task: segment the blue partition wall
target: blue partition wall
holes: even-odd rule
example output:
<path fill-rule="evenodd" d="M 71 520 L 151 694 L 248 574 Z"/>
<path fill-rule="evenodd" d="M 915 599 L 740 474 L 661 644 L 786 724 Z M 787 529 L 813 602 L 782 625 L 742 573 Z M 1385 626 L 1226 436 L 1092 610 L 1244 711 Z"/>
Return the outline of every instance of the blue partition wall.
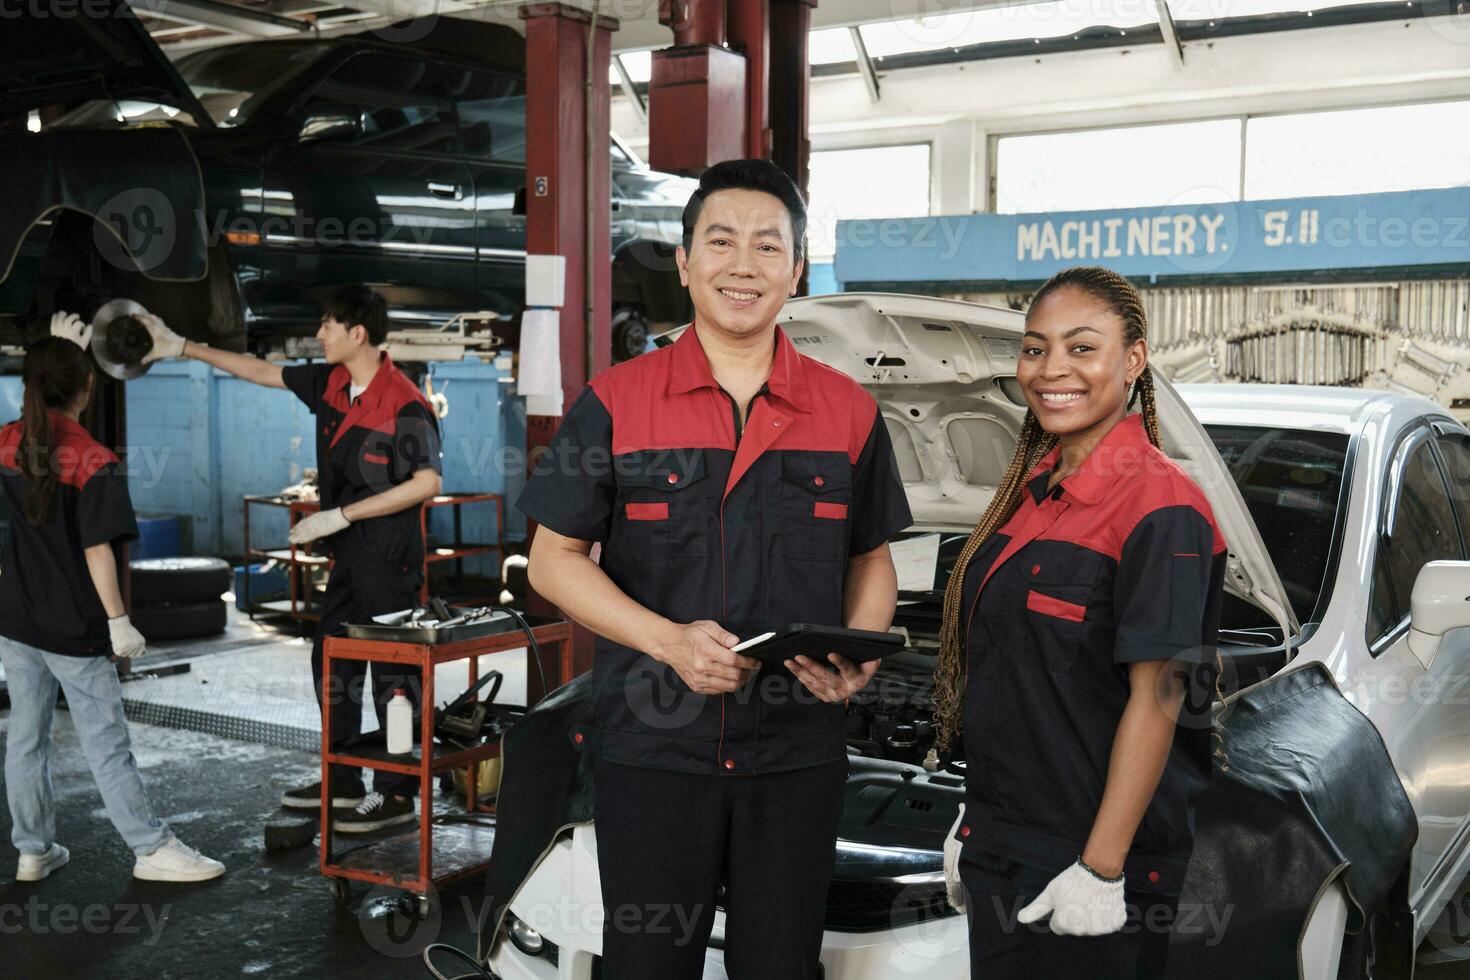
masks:
<path fill-rule="evenodd" d="M 238 555 L 243 552 L 243 495 L 272 494 L 301 479 L 304 469 L 316 465 L 312 415 L 290 392 L 253 386 L 195 361 L 157 364 L 146 376 L 128 383 L 127 440 L 130 489 L 138 511 L 184 515 L 187 524 L 185 548 L 188 553 Z M 507 496 L 507 540 L 524 540 L 525 524 L 510 509 L 524 481 L 524 401 L 508 394 L 508 371 L 477 359 L 432 366 L 435 389 L 448 396 L 449 414 L 441 423 L 444 451 L 444 484 L 447 491 L 501 492 Z M 252 513 L 252 542 L 276 546 L 285 542 L 285 512 L 256 507 Z M 467 540 L 492 540 L 494 535 L 494 510 L 488 505 L 474 505 L 464 510 L 464 535 Z M 445 544 L 453 537 L 448 510 L 434 512 L 429 534 Z M 491 572 L 494 558 L 467 560 L 467 571 Z M 9 398 L 8 386 L 0 386 L 0 399 Z M 18 415 L 19 381 L 14 380 Z"/>

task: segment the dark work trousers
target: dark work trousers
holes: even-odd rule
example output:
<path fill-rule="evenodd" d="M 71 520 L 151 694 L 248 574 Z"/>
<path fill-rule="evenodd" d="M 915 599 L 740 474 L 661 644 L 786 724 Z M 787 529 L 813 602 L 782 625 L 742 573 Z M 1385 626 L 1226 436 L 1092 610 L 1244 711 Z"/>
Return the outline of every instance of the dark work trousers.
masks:
<path fill-rule="evenodd" d="M 601 980 L 700 980 L 720 884 L 725 886 L 724 966 L 731 980 L 815 980 L 819 975 L 819 957 L 847 764 L 845 759 L 828 765 L 760 775 L 726 776 L 681 773 L 596 762 L 594 767 L 596 831 L 605 916 Z"/>
<path fill-rule="evenodd" d="M 326 636 L 345 635 L 345 624 L 369 622 L 373 616 L 416 606 L 421 573 L 387 577 L 356 572 L 339 561 L 331 569 L 312 650 L 312 669 L 319 704 L 322 698 L 323 648 Z M 361 733 L 362 698 L 369 664 L 362 660 L 334 660 L 332 688 L 328 695 L 333 742 Z M 386 707 L 396 688 L 404 687 L 417 715 L 419 708 L 422 680 L 417 669 L 401 669 L 389 664 L 371 664 L 375 709 L 380 731 L 386 732 Z M 415 796 L 420 786 L 417 777 L 378 770 L 374 776 L 374 790 L 384 794 Z M 336 764 L 332 770 L 332 793 L 358 795 L 364 787 L 361 769 Z M 415 724 L 415 741 L 419 732 Z"/>
<path fill-rule="evenodd" d="M 964 853 L 959 870 L 966 893 L 972 980 L 1163 980 L 1170 932 L 1175 916 L 1178 898 L 1125 886 L 1126 922 L 1121 932 L 1097 937 L 1058 936 L 1050 931 L 1048 917 L 1026 926 L 1016 921 L 1016 917 L 1062 869 L 1049 872 L 990 855 Z"/>

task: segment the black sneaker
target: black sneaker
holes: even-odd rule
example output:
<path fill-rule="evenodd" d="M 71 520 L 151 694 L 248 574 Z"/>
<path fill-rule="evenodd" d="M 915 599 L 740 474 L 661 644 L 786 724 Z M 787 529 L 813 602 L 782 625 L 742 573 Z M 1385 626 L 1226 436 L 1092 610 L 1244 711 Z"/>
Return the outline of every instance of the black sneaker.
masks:
<path fill-rule="evenodd" d="M 414 801 L 410 798 L 387 796 L 373 791 L 351 812 L 335 817 L 333 824 L 334 831 L 345 833 L 363 833 L 413 821 L 416 817 Z"/>
<path fill-rule="evenodd" d="M 322 785 L 319 780 L 310 784 L 289 790 L 282 795 L 281 804 L 284 808 L 319 811 L 322 803 Z M 347 792 L 339 790 L 334 793 L 332 804 L 334 808 L 355 808 L 363 802 L 365 795 L 363 791 Z"/>

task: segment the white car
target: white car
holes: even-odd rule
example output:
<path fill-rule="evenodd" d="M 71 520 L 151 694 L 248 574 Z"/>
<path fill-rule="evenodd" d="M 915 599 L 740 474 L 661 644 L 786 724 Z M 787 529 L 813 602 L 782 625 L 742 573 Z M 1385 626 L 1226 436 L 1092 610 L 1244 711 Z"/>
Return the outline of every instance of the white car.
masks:
<path fill-rule="evenodd" d="M 1237 688 L 1263 680 L 1288 664 L 1318 659 L 1382 735 L 1420 824 L 1408 877 L 1414 946 L 1419 944 L 1470 869 L 1470 690 L 1463 697 L 1412 696 L 1415 690 L 1449 691 L 1470 676 L 1470 631 L 1450 632 L 1469 623 L 1470 433 L 1442 407 L 1422 398 L 1357 389 L 1271 385 L 1171 386 L 1159 380 L 1158 403 L 1165 448 L 1205 489 L 1231 551 L 1219 641 Z M 791 301 L 780 322 L 799 350 L 855 376 L 877 398 L 891 435 L 916 525 L 899 540 L 901 605 L 895 625 L 908 630 L 909 650 L 889 660 L 851 709 L 850 771 L 821 960 L 828 980 L 968 978 L 966 925 L 944 902 L 941 847 L 963 796 L 963 777 L 935 764 L 929 697 L 943 587 L 959 547 L 987 504 L 1007 464 L 1026 408 L 1014 375 L 1024 319 L 1014 311 L 925 296 L 843 294 Z M 487 965 L 504 980 L 589 980 L 602 941 L 595 829 L 588 823 L 571 829 L 553 844 L 515 896 Z M 1303 976 L 1336 977 L 1348 909 L 1343 887 L 1335 883 L 1315 908 L 1301 944 Z M 722 978 L 723 911 L 708 944 L 705 978 Z"/>

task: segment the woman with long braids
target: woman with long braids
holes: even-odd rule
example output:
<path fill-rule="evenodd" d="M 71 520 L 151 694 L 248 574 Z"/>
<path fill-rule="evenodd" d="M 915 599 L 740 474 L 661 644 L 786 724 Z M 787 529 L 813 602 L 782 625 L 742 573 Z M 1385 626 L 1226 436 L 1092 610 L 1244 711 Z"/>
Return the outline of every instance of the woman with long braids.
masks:
<path fill-rule="evenodd" d="M 151 810 L 131 750 L 117 673 L 109 655 L 129 658 L 144 652 L 144 639 L 130 623 L 120 593 L 116 545 L 138 535 L 125 478 L 116 456 L 88 434 L 79 421 L 91 398 L 94 380 L 90 359 L 81 347 L 83 333 L 74 315 L 57 314 L 50 336 L 32 345 L 23 362 L 23 418 L 0 429 L 0 484 L 12 516 L 0 558 L 0 650 L 11 702 L 5 753 L 5 788 L 12 820 L 12 841 L 20 853 L 16 880 L 39 881 L 69 862 L 69 851 L 58 843 L 49 764 L 53 712 L 59 687 L 65 692 L 68 711 L 114 827 L 136 855 L 133 877 L 157 881 L 199 881 L 219 876 L 225 866 L 186 847 Z"/>
<path fill-rule="evenodd" d="M 1028 407 L 1010 467 L 960 555 L 945 592 L 935 708 L 942 746 L 953 749 L 962 726 L 967 801 L 953 832 L 947 863 L 952 901 L 968 907 L 972 978 L 1156 978 L 1163 977 L 1169 934 L 1192 844 L 1192 801 L 1210 773 L 1209 699 L 1188 688 L 1211 677 L 1226 549 L 1207 500 L 1190 478 L 1161 452 L 1142 301 L 1128 280 L 1106 268 L 1080 267 L 1060 271 L 1038 290 L 1028 311 L 1016 374 Z"/>

